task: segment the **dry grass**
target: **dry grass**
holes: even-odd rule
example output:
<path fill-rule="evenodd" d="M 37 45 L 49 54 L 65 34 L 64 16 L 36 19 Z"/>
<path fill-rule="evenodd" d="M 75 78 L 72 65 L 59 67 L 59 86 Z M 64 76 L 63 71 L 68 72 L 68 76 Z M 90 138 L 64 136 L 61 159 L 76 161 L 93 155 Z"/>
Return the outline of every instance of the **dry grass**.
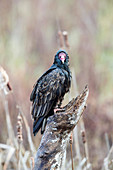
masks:
<path fill-rule="evenodd" d="M 0 169 L 6 170 L 7 169 L 16 169 L 20 170 L 23 169 L 27 170 L 30 169 L 31 163 L 31 162 L 30 158 L 31 156 L 33 161 L 33 157 L 32 157 L 36 150 L 33 144 L 33 142 L 31 136 L 30 128 L 26 119 L 19 106 L 17 106 L 18 110 L 17 119 L 17 134 L 15 135 L 13 127 L 11 121 L 12 117 L 11 119 L 8 106 L 8 101 L 6 97 L 7 94 L 11 95 L 9 94 L 11 93 L 6 92 L 6 88 L 8 77 L 7 72 L 6 74 L 5 69 L 3 72 L 3 67 L 0 71 L 0 87 L 2 87 L 0 90 L 0 94 L 2 99 L 5 112 L 7 129 L 7 134 L 8 134 L 6 144 L 0 143 Z M 23 146 L 22 128 L 22 123 L 24 123 L 27 131 L 27 133 L 29 144 L 29 151 L 25 149 L 24 144 Z"/>
<path fill-rule="evenodd" d="M 19 170 L 24 169 L 26 170 L 33 169 L 34 165 L 34 157 L 36 153 L 36 148 L 34 145 L 33 139 L 31 134 L 31 130 L 28 122 L 25 115 L 22 110 L 20 106 L 17 106 L 18 111 L 17 114 L 17 132 L 15 135 L 14 129 L 11 122 L 12 118 L 10 113 L 9 110 L 7 95 L 10 95 L 11 89 L 10 87 L 9 89 L 9 79 L 8 75 L 5 70 L 1 67 L 0 68 L 0 95 L 5 113 L 5 118 L 7 130 L 7 139 L 4 143 L 0 143 L 0 169 L 6 170 L 7 169 L 17 169 Z M 68 153 L 68 157 L 66 161 L 64 169 L 67 170 L 71 169 L 72 165 L 74 169 L 83 170 L 91 170 L 94 164 L 90 162 L 89 155 L 90 155 L 88 147 L 89 143 L 87 140 L 87 132 L 86 132 L 83 118 L 82 118 L 78 126 L 74 129 L 73 136 L 73 146 L 71 147 L 73 152 L 74 153 L 70 154 L 70 148 Z M 110 149 L 109 139 L 107 135 L 106 137 L 106 143 L 108 150 L 108 155 L 103 161 L 103 168 L 101 164 L 102 169 L 108 170 L 113 168 L 113 145 Z M 63 37 L 64 35 L 65 47 L 69 49 L 68 39 L 66 31 L 64 32 L 62 37 L 62 32 L 59 32 L 59 36 L 60 42 L 61 40 L 60 45 L 64 46 L 63 43 Z M 78 89 L 76 81 L 76 76 L 73 68 L 72 71 L 73 76 L 72 88 L 72 92 L 75 92 L 74 96 L 78 94 Z M 24 132 L 26 129 L 28 145 L 28 150 L 23 144 L 27 141 L 22 142 L 23 140 L 23 126 L 25 127 Z M 71 160 L 72 158 L 70 155 L 73 155 L 73 165 Z M 73 94 L 70 94 L 70 98 L 72 98 Z M 93 149 L 92 147 L 92 151 L 93 153 Z"/>
<path fill-rule="evenodd" d="M 28 151 L 25 155 L 29 154 L 29 158 L 34 157 L 36 148 L 39 146 L 41 136 L 40 133 L 35 137 L 32 136 L 32 123 L 29 109 L 30 105 L 29 96 L 32 89 L 32 85 L 43 72 L 50 67 L 57 49 L 57 41 L 56 35 L 59 27 L 63 30 L 69 30 L 70 60 L 71 70 L 73 70 L 73 85 L 72 92 L 69 98 L 76 96 L 78 89 L 80 92 L 87 83 L 90 90 L 88 105 L 85 112 L 83 115 L 85 128 L 85 132 L 86 143 L 84 144 L 82 140 L 81 131 L 84 131 L 84 128 L 79 124 L 74 134 L 73 145 L 73 156 L 74 168 L 79 165 L 84 166 L 86 161 L 86 151 L 85 147 L 88 148 L 89 158 L 88 158 L 94 170 L 101 170 L 103 163 L 109 164 L 103 159 L 107 157 L 113 142 L 113 93 L 113 38 L 112 34 L 113 8 L 113 1 L 100 0 L 100 1 L 91 0 L 83 1 L 79 0 L 53 1 L 9 1 L 1 0 L 0 3 L 0 50 L 0 64 L 6 69 L 9 76 L 0 78 L 0 83 L 5 80 L 5 85 L 3 89 L 4 82 L 0 88 L 0 143 L 6 145 L 15 149 L 10 161 L 7 161 L 8 168 L 16 169 L 17 163 L 17 145 L 18 145 L 16 137 L 17 135 L 16 130 L 18 110 L 15 105 L 19 105 L 26 119 L 27 124 L 25 124 L 23 116 L 22 117 L 23 121 L 22 128 L 23 139 L 22 148 L 22 156 L 24 156 L 23 152 Z M 2 144 L 3 149 L 0 148 L 0 169 L 2 169 L 7 159 L 6 159 L 10 149 L 5 149 Z M 67 169 L 71 168 L 71 161 L 70 146 L 69 144 L 66 161 Z M 32 165 L 32 161 L 27 161 L 26 166 L 30 167 Z M 68 101 L 68 97 L 66 98 L 64 106 Z M 9 121 L 12 123 L 12 129 L 10 126 Z M 30 141 L 34 144 L 34 150 L 32 145 Z M 11 93 L 11 86 L 14 92 Z M 58 23 L 55 22 L 57 18 Z M 5 94 L 9 93 L 9 95 L 3 95 Z M 21 160 L 22 167 L 24 167 Z"/>
<path fill-rule="evenodd" d="M 1 149 L 0 157 L 1 169 L 5 170 L 8 169 L 16 169 L 20 170 L 23 169 L 27 170 L 30 169 L 31 164 L 31 160 L 30 160 L 35 154 L 36 149 L 35 148 L 33 144 L 33 142 L 31 136 L 30 128 L 26 119 L 25 116 L 20 116 L 20 112 L 17 116 L 17 135 L 14 134 L 14 130 L 11 123 L 11 119 L 10 114 L 8 108 L 8 100 L 7 102 L 6 100 L 2 102 L 5 102 L 4 108 L 6 113 L 6 117 L 7 129 L 8 134 L 6 144 L 0 144 L 0 151 Z M 22 133 L 22 120 L 23 118 L 23 123 L 25 123 L 25 127 L 26 127 L 29 144 L 29 150 L 26 150 L 24 146 L 22 140 L 23 142 Z"/>

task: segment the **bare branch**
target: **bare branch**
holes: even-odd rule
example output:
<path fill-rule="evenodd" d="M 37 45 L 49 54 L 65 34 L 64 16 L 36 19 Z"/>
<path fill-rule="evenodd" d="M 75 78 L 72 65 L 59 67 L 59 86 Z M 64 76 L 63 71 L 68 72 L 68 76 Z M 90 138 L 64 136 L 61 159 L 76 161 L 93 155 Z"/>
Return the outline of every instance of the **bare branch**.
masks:
<path fill-rule="evenodd" d="M 86 86 L 83 92 L 77 97 L 64 107 L 65 109 L 65 111 L 63 112 L 57 113 L 52 116 L 48 118 L 48 120 L 45 132 L 43 136 L 42 137 L 41 141 L 35 160 L 35 165 L 34 170 L 37 170 L 42 169 L 40 170 L 47 169 L 60 169 L 62 166 L 65 158 L 67 142 L 68 144 L 70 137 L 72 131 L 79 121 L 84 109 L 86 105 L 86 101 L 88 97 L 89 91 L 87 86 Z"/>

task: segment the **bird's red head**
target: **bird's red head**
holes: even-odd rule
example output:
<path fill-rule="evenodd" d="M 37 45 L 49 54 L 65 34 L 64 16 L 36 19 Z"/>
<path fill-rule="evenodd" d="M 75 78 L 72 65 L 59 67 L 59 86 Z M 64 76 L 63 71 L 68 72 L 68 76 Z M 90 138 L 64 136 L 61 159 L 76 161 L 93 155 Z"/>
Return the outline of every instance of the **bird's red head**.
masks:
<path fill-rule="evenodd" d="M 55 64 L 60 67 L 63 68 L 66 66 L 69 66 L 69 57 L 65 50 L 59 50 L 56 54 L 54 59 L 54 63 L 52 64 Z"/>
<path fill-rule="evenodd" d="M 58 58 L 62 61 L 63 65 L 66 58 L 66 53 L 62 52 L 60 52 L 58 56 L 60 57 Z"/>

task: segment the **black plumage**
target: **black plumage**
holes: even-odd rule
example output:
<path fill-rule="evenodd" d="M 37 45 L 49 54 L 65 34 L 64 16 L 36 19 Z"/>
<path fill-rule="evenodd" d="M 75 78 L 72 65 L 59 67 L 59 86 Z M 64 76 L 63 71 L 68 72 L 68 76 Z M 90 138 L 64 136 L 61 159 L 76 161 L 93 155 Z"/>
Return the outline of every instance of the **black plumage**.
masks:
<path fill-rule="evenodd" d="M 53 65 L 41 76 L 35 84 L 33 90 L 31 94 L 30 99 L 32 102 L 32 109 L 31 113 L 33 118 L 34 118 L 33 129 L 34 136 L 39 131 L 40 127 L 42 135 L 45 129 L 46 123 L 48 117 L 54 114 L 54 109 L 57 105 L 60 109 L 61 104 L 65 94 L 66 93 L 68 92 L 71 84 L 71 73 L 69 67 L 69 57 L 65 50 L 59 50 L 55 56 Z"/>

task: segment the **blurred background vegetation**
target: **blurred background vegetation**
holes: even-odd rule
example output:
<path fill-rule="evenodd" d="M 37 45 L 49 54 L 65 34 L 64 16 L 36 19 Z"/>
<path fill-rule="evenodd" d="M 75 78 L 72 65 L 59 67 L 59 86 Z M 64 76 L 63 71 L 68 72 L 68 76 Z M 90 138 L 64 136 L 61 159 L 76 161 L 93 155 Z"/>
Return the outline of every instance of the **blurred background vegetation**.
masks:
<path fill-rule="evenodd" d="M 32 90 L 32 86 L 42 73 L 51 66 L 55 53 L 59 49 L 57 36 L 59 28 L 68 31 L 70 48 L 69 54 L 70 58 L 70 67 L 75 70 L 76 78 L 79 91 L 83 89 L 86 84 L 88 84 L 90 92 L 87 109 L 84 115 L 84 119 L 87 135 L 90 160 L 96 170 L 101 168 L 103 159 L 108 155 L 105 138 L 105 133 L 107 133 L 110 140 L 112 143 L 113 121 L 113 47 L 113 1 L 99 0 L 101 1 L 95 0 L 61 0 L 54 1 L 52 0 L 33 0 L 35 1 L 28 0 L 0 0 L 0 64 L 7 72 L 9 76 L 11 85 L 13 89 L 13 93 L 8 96 L 10 115 L 11 115 L 11 119 L 15 133 L 16 133 L 16 127 L 17 113 L 16 104 L 20 105 L 27 119 L 32 131 L 32 122 L 30 112 L 30 104 L 29 97 Z M 7 137 L 4 109 L 0 98 L 0 143 L 6 143 Z M 23 141 L 26 149 L 29 149 L 25 130 L 23 130 Z M 35 138 L 33 137 L 34 142 L 36 147 L 38 147 L 41 137 L 39 133 Z M 75 96 L 76 92 L 72 91 L 73 95 Z"/>

